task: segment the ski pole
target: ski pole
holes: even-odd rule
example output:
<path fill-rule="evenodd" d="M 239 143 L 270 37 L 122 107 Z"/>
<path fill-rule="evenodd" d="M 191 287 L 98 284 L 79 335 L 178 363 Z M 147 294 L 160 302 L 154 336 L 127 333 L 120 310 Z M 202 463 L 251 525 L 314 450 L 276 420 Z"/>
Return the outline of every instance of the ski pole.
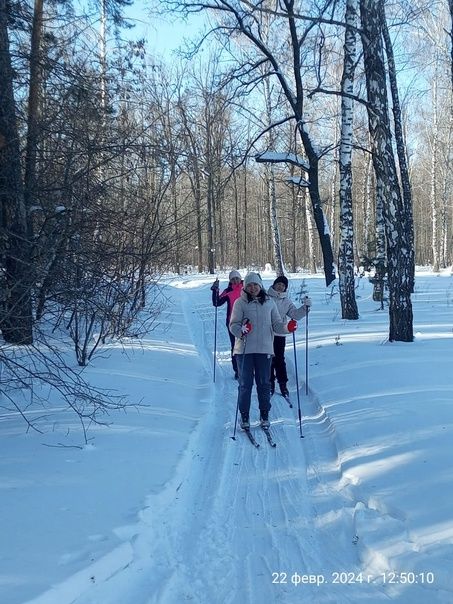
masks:
<path fill-rule="evenodd" d="M 215 290 L 215 295 L 214 297 L 216 302 L 215 307 L 215 317 L 214 340 L 214 344 L 213 367 L 213 383 L 215 383 L 216 373 L 216 363 L 217 341 L 217 328 L 218 308 L 217 304 L 218 302 L 218 298 L 219 296 L 218 289 Z M 216 276 L 216 282 L 218 287 L 218 279 Z"/>
<path fill-rule="evenodd" d="M 214 348 L 213 369 L 213 381 L 215 384 L 216 374 L 216 358 L 217 338 L 217 322 L 218 308 L 219 307 L 215 306 L 215 319 L 214 340 Z"/>
<path fill-rule="evenodd" d="M 239 380 L 238 391 L 240 387 L 241 378 L 242 378 L 245 359 L 245 355 L 247 340 L 246 334 L 243 335 L 244 343 L 244 347 L 242 355 L 241 370 L 239 376 Z M 238 395 L 236 407 L 234 427 L 233 435 L 231 438 L 236 441 L 236 437 L 237 421 L 239 409 L 239 395 Z M 246 317 L 242 322 L 243 325 L 247 323 L 250 320 Z"/>
<path fill-rule="evenodd" d="M 298 413 L 300 433 L 300 438 L 304 438 L 302 431 L 302 419 L 301 414 L 300 395 L 299 391 L 298 372 L 297 359 L 296 350 L 295 331 L 292 332 L 293 339 L 294 359 L 296 379 L 296 387 L 298 406 Z"/>
<path fill-rule="evenodd" d="M 308 316 L 310 307 L 306 307 L 306 313 L 305 320 L 306 318 L 305 324 L 306 322 L 305 328 L 306 326 L 305 333 L 305 386 L 305 390 L 307 397 L 308 395 L 308 389 L 309 391 L 308 382 L 308 328 Z"/>

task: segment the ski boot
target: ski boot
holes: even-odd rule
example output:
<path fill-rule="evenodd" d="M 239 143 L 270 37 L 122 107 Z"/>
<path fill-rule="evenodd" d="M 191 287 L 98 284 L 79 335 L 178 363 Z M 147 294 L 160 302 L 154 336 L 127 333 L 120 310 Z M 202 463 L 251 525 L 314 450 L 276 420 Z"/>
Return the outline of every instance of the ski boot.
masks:
<path fill-rule="evenodd" d="M 250 428 L 249 415 L 249 414 L 245 412 L 241 412 L 241 428 L 245 430 Z"/>
<path fill-rule="evenodd" d="M 261 411 L 260 414 L 260 424 L 262 428 L 267 429 L 270 427 L 270 423 L 268 417 L 268 411 Z"/>
<path fill-rule="evenodd" d="M 289 397 L 289 392 L 287 387 L 286 384 L 281 383 L 280 386 L 280 391 L 282 396 L 286 398 L 287 397 Z"/>

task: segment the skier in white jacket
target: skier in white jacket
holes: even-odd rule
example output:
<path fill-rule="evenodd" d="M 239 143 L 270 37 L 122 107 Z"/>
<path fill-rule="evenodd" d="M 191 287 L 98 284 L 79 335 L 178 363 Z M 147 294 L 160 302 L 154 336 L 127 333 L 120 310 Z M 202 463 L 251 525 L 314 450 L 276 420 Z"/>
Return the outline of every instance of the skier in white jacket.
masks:
<path fill-rule="evenodd" d="M 241 416 L 241 426 L 245 429 L 250 428 L 249 417 L 253 381 L 255 380 L 259 405 L 261 424 L 265 428 L 269 427 L 268 414 L 271 406 L 270 401 L 270 386 L 269 379 L 273 348 L 274 332 L 283 333 L 289 333 L 297 329 L 297 322 L 292 320 L 287 325 L 281 318 L 276 306 L 266 293 L 260 275 L 252 271 L 244 278 L 244 287 L 239 298 L 234 303 L 229 326 L 231 333 L 236 337 L 234 351 L 237 356 L 237 363 L 239 374 L 238 405 Z"/>
<path fill-rule="evenodd" d="M 299 320 L 305 317 L 311 305 L 311 299 L 306 297 L 302 306 L 298 309 L 287 294 L 288 280 L 286 276 L 282 275 L 277 277 L 272 285 L 267 292 L 269 296 L 275 303 L 279 312 L 282 321 L 286 321 L 288 317 L 294 320 Z M 286 367 L 285 352 L 286 336 L 278 332 L 274 336 L 274 341 L 273 345 L 274 353 L 272 360 L 270 376 L 270 384 L 271 396 L 275 391 L 275 379 L 279 384 L 280 391 L 283 396 L 288 397 L 289 393 L 287 386 L 288 379 Z"/>

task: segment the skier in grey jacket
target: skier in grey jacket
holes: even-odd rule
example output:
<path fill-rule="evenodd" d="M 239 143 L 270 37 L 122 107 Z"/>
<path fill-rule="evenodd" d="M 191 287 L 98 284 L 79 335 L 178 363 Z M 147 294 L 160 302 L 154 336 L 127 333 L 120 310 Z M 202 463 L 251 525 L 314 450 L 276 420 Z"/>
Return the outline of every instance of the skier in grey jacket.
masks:
<path fill-rule="evenodd" d="M 269 427 L 268 413 L 271 407 L 270 400 L 270 384 L 269 379 L 273 348 L 274 332 L 281 333 L 289 333 L 297 329 L 297 321 L 291 320 L 287 325 L 282 320 L 275 304 L 265 292 L 260 275 L 251 271 L 245 278 L 243 291 L 234 304 L 230 320 L 230 330 L 236 338 L 233 352 L 237 355 L 239 376 L 238 399 L 238 405 L 241 416 L 241 427 L 250 428 L 249 416 L 253 383 L 255 379 L 260 412 L 261 426 Z"/>
<path fill-rule="evenodd" d="M 281 318 L 284 322 L 288 316 L 295 321 L 305 317 L 311 305 L 311 299 L 307 297 L 304 300 L 304 304 L 299 308 L 296 307 L 287 294 L 288 280 L 286 276 L 282 275 L 277 277 L 272 285 L 267 292 L 270 298 L 275 302 Z M 286 397 L 290 395 L 287 386 L 288 379 L 286 367 L 285 352 L 286 337 L 281 332 L 277 332 L 274 338 L 274 354 L 271 365 L 270 380 L 271 396 L 275 390 L 275 378 L 278 381 L 281 394 Z"/>

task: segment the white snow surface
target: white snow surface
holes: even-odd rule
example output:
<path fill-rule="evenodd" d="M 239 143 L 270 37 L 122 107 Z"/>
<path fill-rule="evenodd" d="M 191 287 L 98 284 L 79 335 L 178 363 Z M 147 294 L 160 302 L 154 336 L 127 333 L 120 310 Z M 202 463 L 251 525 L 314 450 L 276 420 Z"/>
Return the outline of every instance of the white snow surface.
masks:
<path fill-rule="evenodd" d="M 270 419 L 277 448 L 271 449 L 257 425 L 258 413 L 255 393 L 252 402 L 252 428 L 261 446 L 255 450 L 239 428 L 233 441 L 237 388 L 231 369 L 224 306 L 218 309 L 216 382 L 213 378 L 214 311 L 211 303 L 210 274 L 168 279 L 164 288 L 171 300 L 159 328 L 140 341 L 130 339 L 121 345 L 106 345 L 85 372 L 91 383 L 125 392 L 138 407 L 109 415 L 110 426 L 90 426 L 88 445 L 84 445 L 77 420 L 57 402 L 45 412 L 31 408 L 45 434 L 27 431 L 23 421 L 2 402 L 0 417 L 1 481 L 0 600 L 1 604 L 215 604 L 392 602 L 418 604 L 453 603 L 453 384 L 452 380 L 453 318 L 453 277 L 417 272 L 414 299 L 414 343 L 388 343 L 388 313 L 372 300 L 370 282 L 362 278 L 357 289 L 360 320 L 342 321 L 336 288 L 325 289 L 322 276 L 289 274 L 292 298 L 302 284 L 314 303 L 308 318 L 308 358 L 304 318 L 295 335 L 303 439 L 300 435 L 293 341 L 288 337 L 286 355 L 293 409 L 280 396 L 274 394 Z M 265 285 L 270 286 L 275 275 L 265 275 Z M 304 387 L 308 361 L 308 395 Z"/>

